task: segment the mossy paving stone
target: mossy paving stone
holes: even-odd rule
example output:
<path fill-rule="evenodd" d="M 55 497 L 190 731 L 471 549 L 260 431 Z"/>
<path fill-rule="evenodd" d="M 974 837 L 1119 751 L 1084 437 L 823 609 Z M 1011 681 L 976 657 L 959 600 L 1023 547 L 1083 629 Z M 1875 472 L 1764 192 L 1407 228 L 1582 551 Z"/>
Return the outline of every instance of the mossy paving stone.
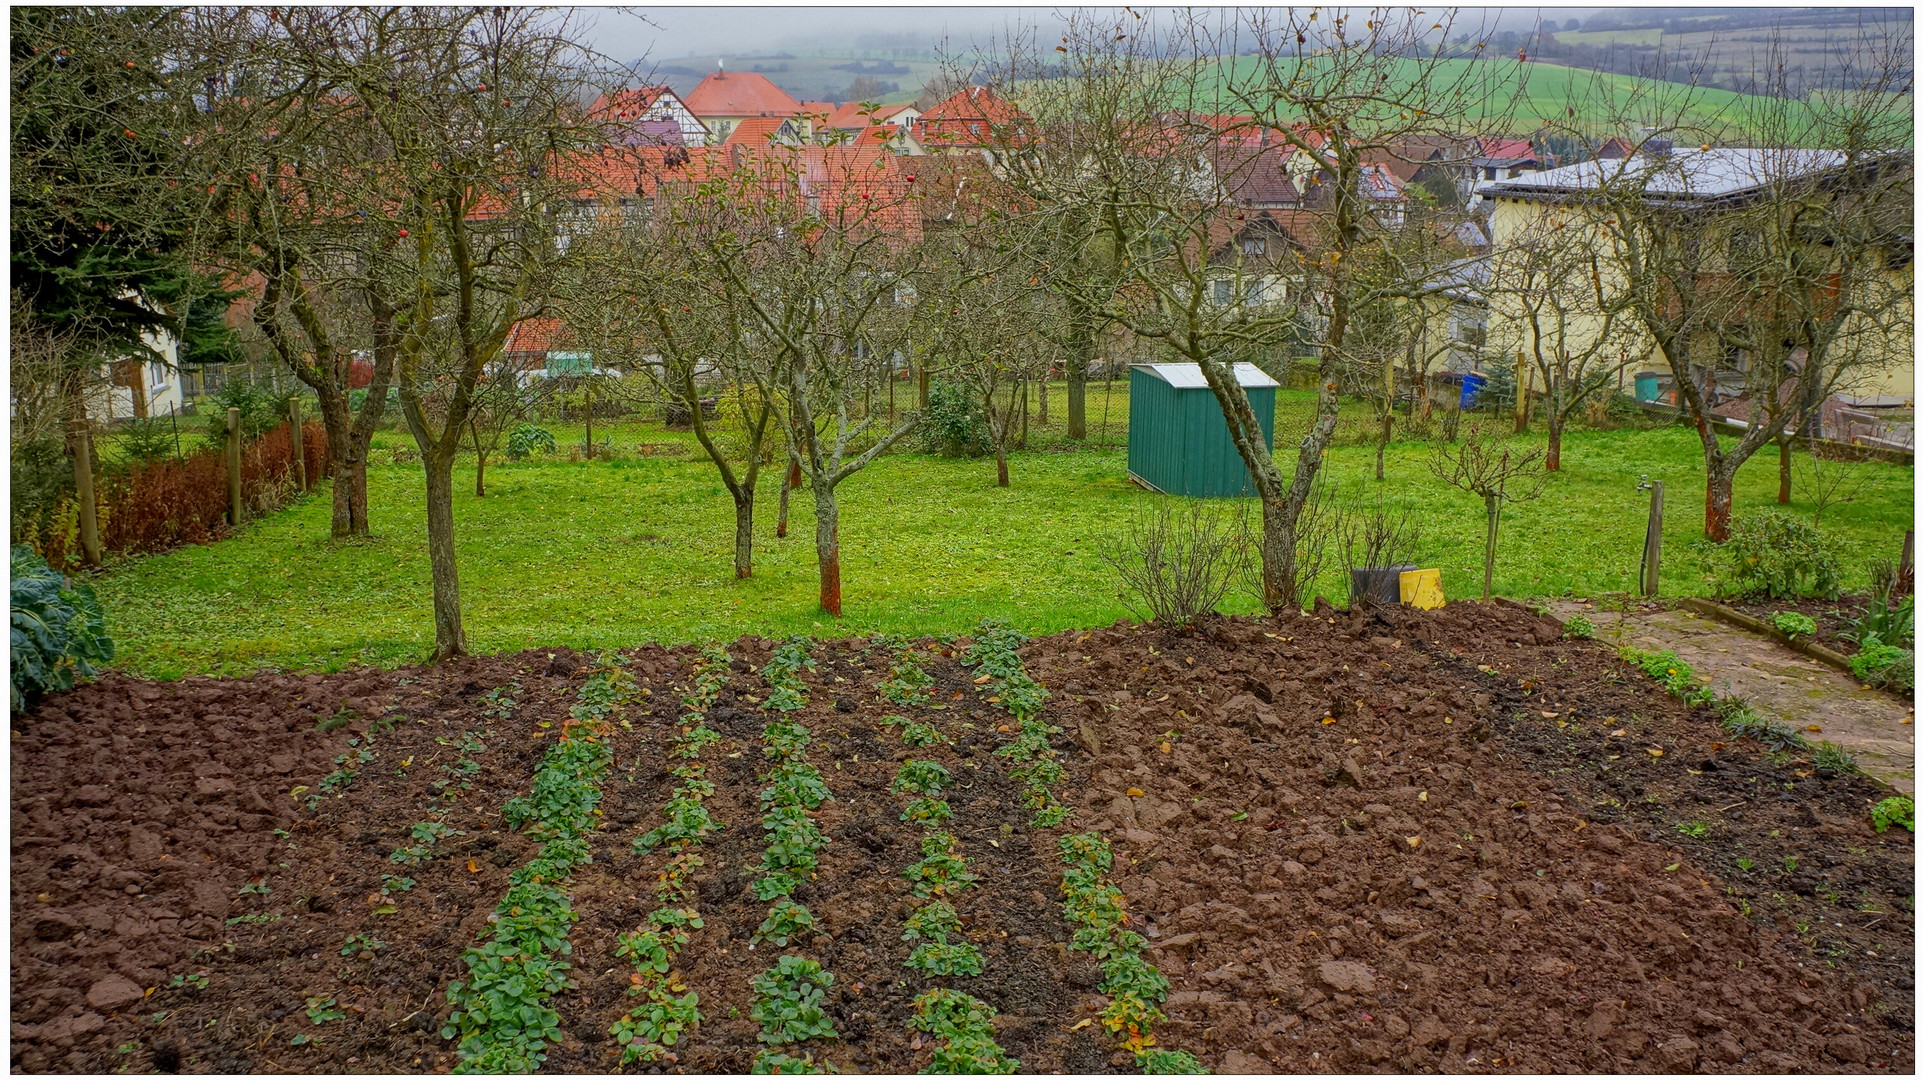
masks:
<path fill-rule="evenodd" d="M 1330 612 L 1278 620 L 1218 620 L 1190 637 L 1128 627 L 1040 639 L 1023 650 L 1030 670 L 1055 692 L 1048 717 L 1071 731 L 1086 721 L 1102 748 L 1091 784 L 1070 790 L 1083 816 L 1117 841 L 1117 876 L 1151 939 L 1150 955 L 1174 983 L 1161 1035 L 1216 1066 L 1262 1064 L 1284 1071 L 1407 1069 L 1787 1071 L 1907 1068 L 1912 1059 L 1912 941 L 1905 904 L 1913 889 L 1912 838 L 1874 834 L 1867 822 L 1868 784 L 1808 776 L 1721 741 L 1711 716 L 1693 713 L 1596 645 L 1562 641 L 1551 624 L 1515 607 L 1454 604 L 1438 612 Z M 1818 908 L 1851 951 L 1802 945 L 1756 904 L 1754 921 L 1740 915 L 1719 867 L 1791 847 L 1833 879 L 1868 891 Z M 1759 772 L 1796 785 L 1790 802 L 1745 809 L 1723 793 Z M 1674 827 L 1709 806 L 1730 808 L 1700 840 Z"/>

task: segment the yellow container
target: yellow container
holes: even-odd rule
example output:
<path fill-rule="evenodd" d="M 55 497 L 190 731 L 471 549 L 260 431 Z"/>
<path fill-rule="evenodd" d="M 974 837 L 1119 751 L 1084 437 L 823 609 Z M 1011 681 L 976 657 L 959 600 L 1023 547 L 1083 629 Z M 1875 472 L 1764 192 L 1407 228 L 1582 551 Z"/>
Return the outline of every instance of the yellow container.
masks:
<path fill-rule="evenodd" d="M 1445 604 L 1439 569 L 1420 569 L 1399 574 L 1400 603 L 1423 609 L 1439 608 Z"/>

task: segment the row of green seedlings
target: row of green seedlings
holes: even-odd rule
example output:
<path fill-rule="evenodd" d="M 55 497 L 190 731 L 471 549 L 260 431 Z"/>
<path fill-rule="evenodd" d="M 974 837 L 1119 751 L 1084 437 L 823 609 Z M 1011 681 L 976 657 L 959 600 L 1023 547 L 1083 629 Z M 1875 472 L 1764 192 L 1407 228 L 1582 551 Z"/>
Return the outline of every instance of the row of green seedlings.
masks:
<path fill-rule="evenodd" d="M 985 964 L 977 946 L 964 936 L 958 911 L 946 898 L 976 882 L 950 833 L 936 830 L 923 839 L 923 859 L 905 872 L 917 896 L 926 901 L 908 917 L 903 940 L 914 945 L 905 965 L 927 976 L 980 976 Z M 1020 1060 L 1009 1057 L 994 1037 L 995 1008 L 964 992 L 933 987 L 916 997 L 910 1028 L 933 1035 L 937 1043 L 927 1072 L 939 1074 L 1008 1074 L 1019 1070 Z M 935 760 L 910 759 L 902 763 L 890 790 L 910 796 L 900 820 L 932 829 L 953 819 L 952 809 L 942 796 L 954 781 L 948 769 Z M 934 685 L 911 652 L 901 650 L 879 690 L 889 700 L 902 705 L 928 704 L 927 691 Z M 913 722 L 901 716 L 889 716 L 883 724 L 902 727 L 903 741 L 913 749 L 952 741 L 931 724 Z"/>
<path fill-rule="evenodd" d="M 979 671 L 976 684 L 990 684 L 987 700 L 1009 713 L 1015 724 L 1011 740 L 996 752 L 1011 761 L 1010 775 L 1026 787 L 1026 806 L 1033 812 L 1032 827 L 1050 828 L 1065 824 L 1073 815 L 1072 809 L 1059 802 L 1052 790 L 1066 775 L 1049 740 L 1061 730 L 1039 719 L 1049 693 L 1026 673 L 1018 650 L 1028 637 L 1007 625 L 987 620 L 977 629 L 972 644 L 959 662 Z"/>
<path fill-rule="evenodd" d="M 1105 877 L 1114 864 L 1111 846 L 1099 833 L 1093 831 L 1062 837 L 1059 844 L 1065 868 L 1063 878 L 1063 913 L 1073 929 L 1071 948 L 1090 953 L 1103 964 L 1104 979 L 1097 989 L 1111 999 L 1101 1015 L 1102 1024 L 1136 1055 L 1138 1066 L 1147 1074 L 1198 1074 L 1206 1071 L 1190 1053 L 1157 1048 L 1152 1026 L 1166 1018 L 1159 1006 L 1167 998 L 1170 982 L 1156 967 L 1140 956 L 1147 939 L 1130 929 L 1122 891 Z"/>
<path fill-rule="evenodd" d="M 628 993 L 645 1000 L 612 1024 L 610 1033 L 621 1048 L 621 1064 L 665 1059 L 701 1022 L 698 993 L 687 989 L 674 968 L 675 959 L 691 939 L 688 931 L 705 926 L 692 900 L 696 894 L 690 880 L 693 870 L 705 862 L 693 851 L 705 837 L 723 827 L 710 816 L 704 802 L 715 790 L 700 756 L 704 748 L 722 737 L 705 724 L 706 714 L 727 682 L 728 654 L 716 645 L 703 650 L 695 666 L 692 686 L 681 699 L 686 711 L 679 718 L 679 730 L 672 740 L 677 763 L 670 772 L 679 782 L 665 810 L 666 822 L 633 841 L 633 852 L 644 855 L 663 848 L 671 854 L 654 888 L 657 901 L 667 905 L 650 914 L 639 932 L 622 935 L 616 953 L 630 960 L 636 969 Z"/>
<path fill-rule="evenodd" d="M 760 798 L 765 844 L 762 873 L 751 885 L 756 898 L 773 906 L 753 937 L 752 944 L 767 942 L 779 947 L 818 930 L 816 920 L 807 907 L 792 900 L 792 893 L 813 871 L 829 841 L 810 813 L 832 797 L 823 777 L 805 757 L 812 732 L 791 717 L 807 705 L 808 689 L 800 671 L 815 668 L 808 637 L 797 636 L 779 646 L 760 671 L 770 691 L 761 707 L 772 715 L 763 726 L 763 754 L 771 763 Z M 831 1071 L 832 1067 L 805 1050 L 799 1056 L 774 1048 L 837 1039 L 839 1034 L 824 1005 L 834 977 L 815 960 L 788 953 L 750 981 L 755 997 L 749 1016 L 761 1025 L 757 1040 L 767 1045 L 751 1063 L 756 1074 L 799 1074 Z"/>
<path fill-rule="evenodd" d="M 578 920 L 565 889 L 574 867 L 590 861 L 590 837 L 599 813 L 600 785 L 613 760 L 606 738 L 611 716 L 634 691 L 634 682 L 615 656 L 607 656 L 587 677 L 556 741 L 545 756 L 528 795 L 509 800 L 502 809 L 508 825 L 542 841 L 535 858 L 512 873 L 509 890 L 498 905 L 485 941 L 463 953 L 469 976 L 450 984 L 447 996 L 454 1009 L 442 1031 L 443 1038 L 459 1038 L 457 1073 L 526 1073 L 545 1062 L 547 1046 L 559 1039 L 559 1016 L 546 1002 L 568 985 L 571 925 Z"/>
<path fill-rule="evenodd" d="M 1707 704 L 1713 707 L 1721 718 L 1721 726 L 1733 738 L 1751 738 L 1773 754 L 1809 751 L 1815 770 L 1826 774 L 1851 775 L 1862 772 L 1851 754 L 1827 740 L 1812 745 L 1804 735 L 1787 724 L 1760 715 L 1738 695 L 1715 695 L 1711 688 L 1700 684 L 1691 666 L 1672 651 L 1647 651 L 1625 648 L 1620 653 L 1625 660 L 1639 668 L 1672 695 L 1691 705 Z M 1870 807 L 1870 820 L 1879 833 L 1893 824 L 1913 830 L 1913 798 L 1897 795 L 1884 799 Z"/>
<path fill-rule="evenodd" d="M 415 869 L 434 858 L 441 841 L 465 833 L 446 824 L 446 818 L 482 768 L 475 756 L 485 752 L 486 745 L 481 734 L 463 730 L 457 738 L 438 736 L 434 740 L 437 745 L 454 747 L 460 756 L 455 763 L 444 767 L 448 775 L 432 782 L 436 815 L 413 825 L 409 835 L 414 842 L 390 852 L 389 861 L 401 868 Z M 374 911 L 377 916 L 396 912 L 395 896 L 412 890 L 417 883 L 414 878 L 401 873 L 382 875 L 380 893 L 387 900 Z M 485 695 L 483 709 L 488 715 L 506 719 L 511 717 L 516 704 L 513 691 L 519 689 L 517 683 L 511 688 L 496 688 Z M 375 951 L 385 944 L 358 936 L 350 938 L 341 955 Z"/>
<path fill-rule="evenodd" d="M 1129 929 L 1122 892 L 1103 877 L 1113 866 L 1110 845 L 1095 831 L 1062 837 L 1064 914 L 1073 929 L 1071 948 L 1092 953 L 1105 966 L 1100 991 L 1111 998 L 1100 1020 L 1133 1053 L 1144 1073 L 1181 1074 L 1206 1072 L 1192 1053 L 1156 1048 L 1152 1027 L 1166 1016 L 1158 1009 L 1170 989 L 1166 977 L 1140 956 L 1147 940 Z M 1027 674 L 1018 652 L 1027 637 L 1006 625 L 990 621 L 982 623 L 962 663 L 982 672 L 977 682 L 993 684 L 988 701 L 1005 709 L 1018 725 L 1012 740 L 997 752 L 1011 761 L 1010 775 L 1025 784 L 1035 827 L 1051 827 L 1066 822 L 1073 812 L 1055 799 L 1051 787 L 1066 775 L 1048 738 L 1061 730 L 1038 719 L 1049 694 Z"/>

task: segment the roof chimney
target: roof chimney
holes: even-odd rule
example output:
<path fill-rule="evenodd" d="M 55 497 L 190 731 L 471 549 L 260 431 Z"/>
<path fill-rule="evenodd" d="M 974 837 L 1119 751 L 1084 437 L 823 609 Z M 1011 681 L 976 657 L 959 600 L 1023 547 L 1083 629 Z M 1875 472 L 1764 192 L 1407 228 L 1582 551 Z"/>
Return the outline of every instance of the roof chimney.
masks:
<path fill-rule="evenodd" d="M 724 58 L 717 58 L 717 67 L 716 78 L 725 78 L 724 62 Z"/>

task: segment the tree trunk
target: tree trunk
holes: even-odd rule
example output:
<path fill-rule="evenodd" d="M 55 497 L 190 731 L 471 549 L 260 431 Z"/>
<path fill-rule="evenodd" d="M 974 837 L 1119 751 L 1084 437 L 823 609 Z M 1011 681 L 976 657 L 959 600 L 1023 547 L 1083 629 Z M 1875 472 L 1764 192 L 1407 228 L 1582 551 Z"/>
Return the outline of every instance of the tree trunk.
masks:
<path fill-rule="evenodd" d="M 1492 598 L 1492 582 L 1497 548 L 1500 516 L 1500 496 L 1492 493 L 1486 496 L 1487 535 L 1484 562 L 1484 578 L 1482 599 L 1485 603 Z"/>
<path fill-rule="evenodd" d="M 1007 456 L 1005 449 L 998 441 L 995 448 L 997 468 L 997 486 L 1005 488 L 1010 486 Z"/>
<path fill-rule="evenodd" d="M 816 512 L 816 541 L 820 583 L 820 607 L 828 613 L 838 618 L 842 613 L 842 590 L 838 528 L 838 508 L 833 487 L 828 478 L 816 476 L 813 483 Z"/>
<path fill-rule="evenodd" d="M 430 662 L 436 663 L 467 653 L 461 614 L 454 537 L 452 460 L 450 455 L 445 458 L 434 456 L 425 461 L 428 544 L 432 583 L 436 644 Z"/>
<path fill-rule="evenodd" d="M 780 484 L 779 505 L 777 524 L 777 538 L 783 538 L 787 535 L 789 519 L 790 492 L 799 485 L 800 465 L 798 457 L 791 450 L 789 473 L 785 483 Z"/>
<path fill-rule="evenodd" d="M 69 444 L 76 490 L 78 528 L 82 559 L 85 564 L 96 566 L 101 563 L 104 553 L 98 526 L 98 505 L 93 473 L 90 431 L 83 390 L 77 376 L 69 379 L 68 397 L 69 419 Z"/>
<path fill-rule="evenodd" d="M 1038 411 L 1037 420 L 1039 424 L 1045 427 L 1049 422 L 1049 387 L 1045 371 L 1038 383 Z"/>
<path fill-rule="evenodd" d="M 1376 448 L 1375 459 L 1375 480 L 1380 481 L 1384 480 L 1384 468 L 1385 448 L 1391 438 L 1393 421 L 1392 398 L 1382 410 L 1381 418 L 1380 433 Z"/>
<path fill-rule="evenodd" d="M 1778 505 L 1788 505 L 1791 501 L 1792 479 L 1791 473 L 1792 459 L 1791 449 L 1793 438 L 1786 432 L 1778 439 L 1779 453 L 1779 472 Z"/>
<path fill-rule="evenodd" d="M 1562 438 L 1565 420 L 1559 411 L 1552 411 L 1547 418 L 1548 432 L 1548 444 L 1544 466 L 1546 472 L 1560 472 Z"/>
<path fill-rule="evenodd" d="M 1705 524 L 1705 533 L 1708 539 L 1716 543 L 1728 541 L 1732 522 L 1732 499 L 1735 468 L 1726 466 L 1725 462 L 1711 462 L 1707 472 Z"/>
<path fill-rule="evenodd" d="M 1530 373 L 1525 363 L 1523 355 L 1519 350 L 1516 355 L 1515 374 L 1515 388 L 1516 398 L 1514 420 L 1514 433 L 1525 434 L 1528 430 L 1528 414 Z"/>
<path fill-rule="evenodd" d="M 1301 601 L 1297 557 L 1297 531 L 1300 515 L 1309 498 L 1338 417 L 1339 401 L 1336 382 L 1324 376 L 1318 400 L 1316 420 L 1300 443 L 1291 484 L 1284 490 L 1275 482 L 1263 495 L 1264 530 L 1263 571 L 1264 605 L 1272 612 L 1299 610 Z"/>
<path fill-rule="evenodd" d="M 754 491 L 750 488 L 744 488 L 734 496 L 736 524 L 734 561 L 737 579 L 748 579 L 752 573 Z M 783 502 L 785 508 L 785 490 Z"/>
<path fill-rule="evenodd" d="M 318 408 L 327 437 L 330 455 L 335 463 L 331 533 L 334 540 L 369 536 L 366 487 L 367 440 L 357 438 L 345 395 L 323 395 Z M 362 411 L 374 407 L 370 400 Z"/>
<path fill-rule="evenodd" d="M 1088 374 L 1095 349 L 1095 336 L 1091 325 L 1076 325 L 1065 368 L 1068 417 L 1068 438 L 1081 442 L 1087 438 L 1086 397 Z"/>
<path fill-rule="evenodd" d="M 477 426 L 474 419 L 470 417 L 469 426 L 473 441 L 477 459 L 477 468 L 475 486 L 475 494 L 477 498 L 485 497 L 484 477 L 486 452 L 481 442 Z"/>

